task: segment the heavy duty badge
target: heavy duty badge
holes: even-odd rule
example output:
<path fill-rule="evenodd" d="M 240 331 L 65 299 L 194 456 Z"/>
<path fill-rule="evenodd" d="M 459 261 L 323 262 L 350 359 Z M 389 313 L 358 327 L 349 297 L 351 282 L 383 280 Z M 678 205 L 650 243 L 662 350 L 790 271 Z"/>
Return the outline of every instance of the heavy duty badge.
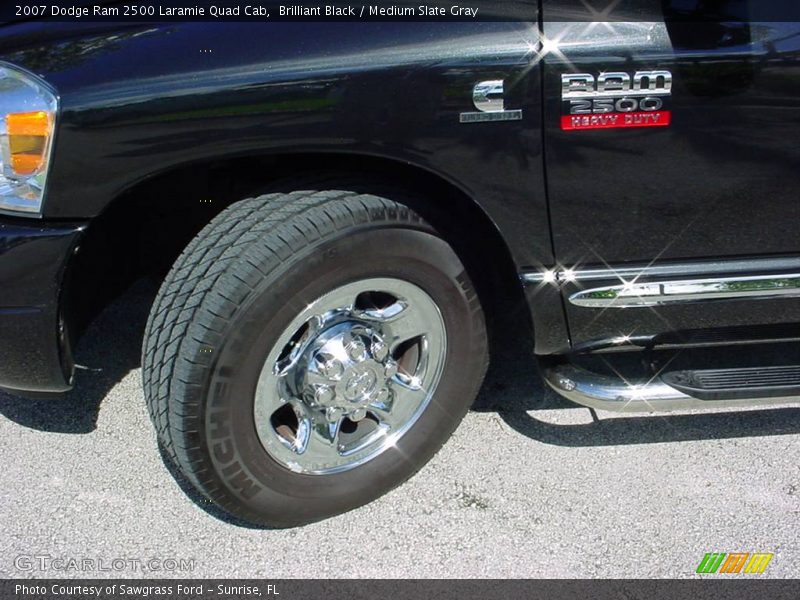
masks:
<path fill-rule="evenodd" d="M 672 73 L 665 70 L 638 71 L 631 75 L 625 72 L 604 72 L 597 77 L 584 73 L 562 75 L 562 106 L 561 129 L 569 130 L 667 126 L 671 123 L 671 112 L 667 104 L 671 96 Z"/>

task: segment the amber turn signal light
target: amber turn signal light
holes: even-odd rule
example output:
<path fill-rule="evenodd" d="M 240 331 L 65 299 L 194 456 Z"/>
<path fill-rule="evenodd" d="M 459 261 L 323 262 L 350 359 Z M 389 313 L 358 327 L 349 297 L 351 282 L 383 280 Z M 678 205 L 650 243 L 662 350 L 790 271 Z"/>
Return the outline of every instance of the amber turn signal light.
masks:
<path fill-rule="evenodd" d="M 50 130 L 50 115 L 44 111 L 22 113 L 13 113 L 6 115 L 6 125 L 12 169 L 16 175 L 30 175 L 36 173 L 44 163 L 48 137 Z"/>

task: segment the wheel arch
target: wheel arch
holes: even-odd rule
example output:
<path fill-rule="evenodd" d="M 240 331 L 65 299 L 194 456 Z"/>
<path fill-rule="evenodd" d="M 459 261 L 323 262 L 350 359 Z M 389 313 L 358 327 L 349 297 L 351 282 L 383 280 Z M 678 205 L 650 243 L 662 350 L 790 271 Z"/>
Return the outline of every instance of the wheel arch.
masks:
<path fill-rule="evenodd" d="M 218 159 L 175 167 L 133 184 L 107 204 L 103 212 L 91 221 L 71 269 L 73 276 L 66 294 L 69 299 L 71 328 L 79 334 L 106 304 L 139 278 L 148 274 L 161 279 L 185 246 L 214 216 L 238 200 L 262 193 L 307 188 L 311 184 L 326 189 L 345 189 L 384 196 L 408 205 L 431 223 L 454 248 L 475 284 L 486 313 L 492 355 L 507 347 L 532 347 L 533 327 L 523 289 L 518 276 L 520 270 L 502 233 L 480 202 L 455 182 L 438 173 L 404 161 L 359 154 L 311 152 Z"/>

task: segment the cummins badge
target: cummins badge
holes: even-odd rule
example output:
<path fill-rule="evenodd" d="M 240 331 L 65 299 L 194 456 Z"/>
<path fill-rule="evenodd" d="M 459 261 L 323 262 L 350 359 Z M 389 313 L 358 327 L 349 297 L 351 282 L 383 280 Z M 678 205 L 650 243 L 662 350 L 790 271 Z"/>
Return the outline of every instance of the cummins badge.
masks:
<path fill-rule="evenodd" d="M 514 110 L 506 110 L 504 103 L 504 80 L 488 80 L 477 83 L 473 89 L 473 103 L 478 112 L 465 112 L 460 114 L 460 123 L 470 123 L 494 121 L 505 121 L 522 120 L 522 111 L 518 109 Z"/>

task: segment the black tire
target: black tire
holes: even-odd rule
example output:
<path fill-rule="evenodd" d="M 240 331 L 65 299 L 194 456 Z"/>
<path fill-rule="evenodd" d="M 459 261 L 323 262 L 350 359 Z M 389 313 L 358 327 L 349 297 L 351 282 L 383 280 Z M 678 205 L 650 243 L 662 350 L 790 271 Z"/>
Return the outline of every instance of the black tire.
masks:
<path fill-rule="evenodd" d="M 488 364 L 486 332 L 478 297 L 459 258 L 434 230 L 408 207 L 380 197 L 344 191 L 303 191 L 266 195 L 237 202 L 217 216 L 185 249 L 163 282 L 148 320 L 143 347 L 143 385 L 149 411 L 162 445 L 192 485 L 228 513 L 251 522 L 274 527 L 295 526 L 338 514 L 372 501 L 409 478 L 434 455 L 453 432 L 475 398 Z M 339 284 L 388 275 L 413 282 L 434 300 L 442 316 L 448 341 L 444 366 L 435 395 L 412 427 L 399 440 L 395 450 L 388 450 L 357 467 L 341 473 L 316 475 L 294 473 L 271 458 L 255 434 L 253 407 L 256 382 L 271 341 L 294 316 L 293 307 L 305 305 Z"/>

